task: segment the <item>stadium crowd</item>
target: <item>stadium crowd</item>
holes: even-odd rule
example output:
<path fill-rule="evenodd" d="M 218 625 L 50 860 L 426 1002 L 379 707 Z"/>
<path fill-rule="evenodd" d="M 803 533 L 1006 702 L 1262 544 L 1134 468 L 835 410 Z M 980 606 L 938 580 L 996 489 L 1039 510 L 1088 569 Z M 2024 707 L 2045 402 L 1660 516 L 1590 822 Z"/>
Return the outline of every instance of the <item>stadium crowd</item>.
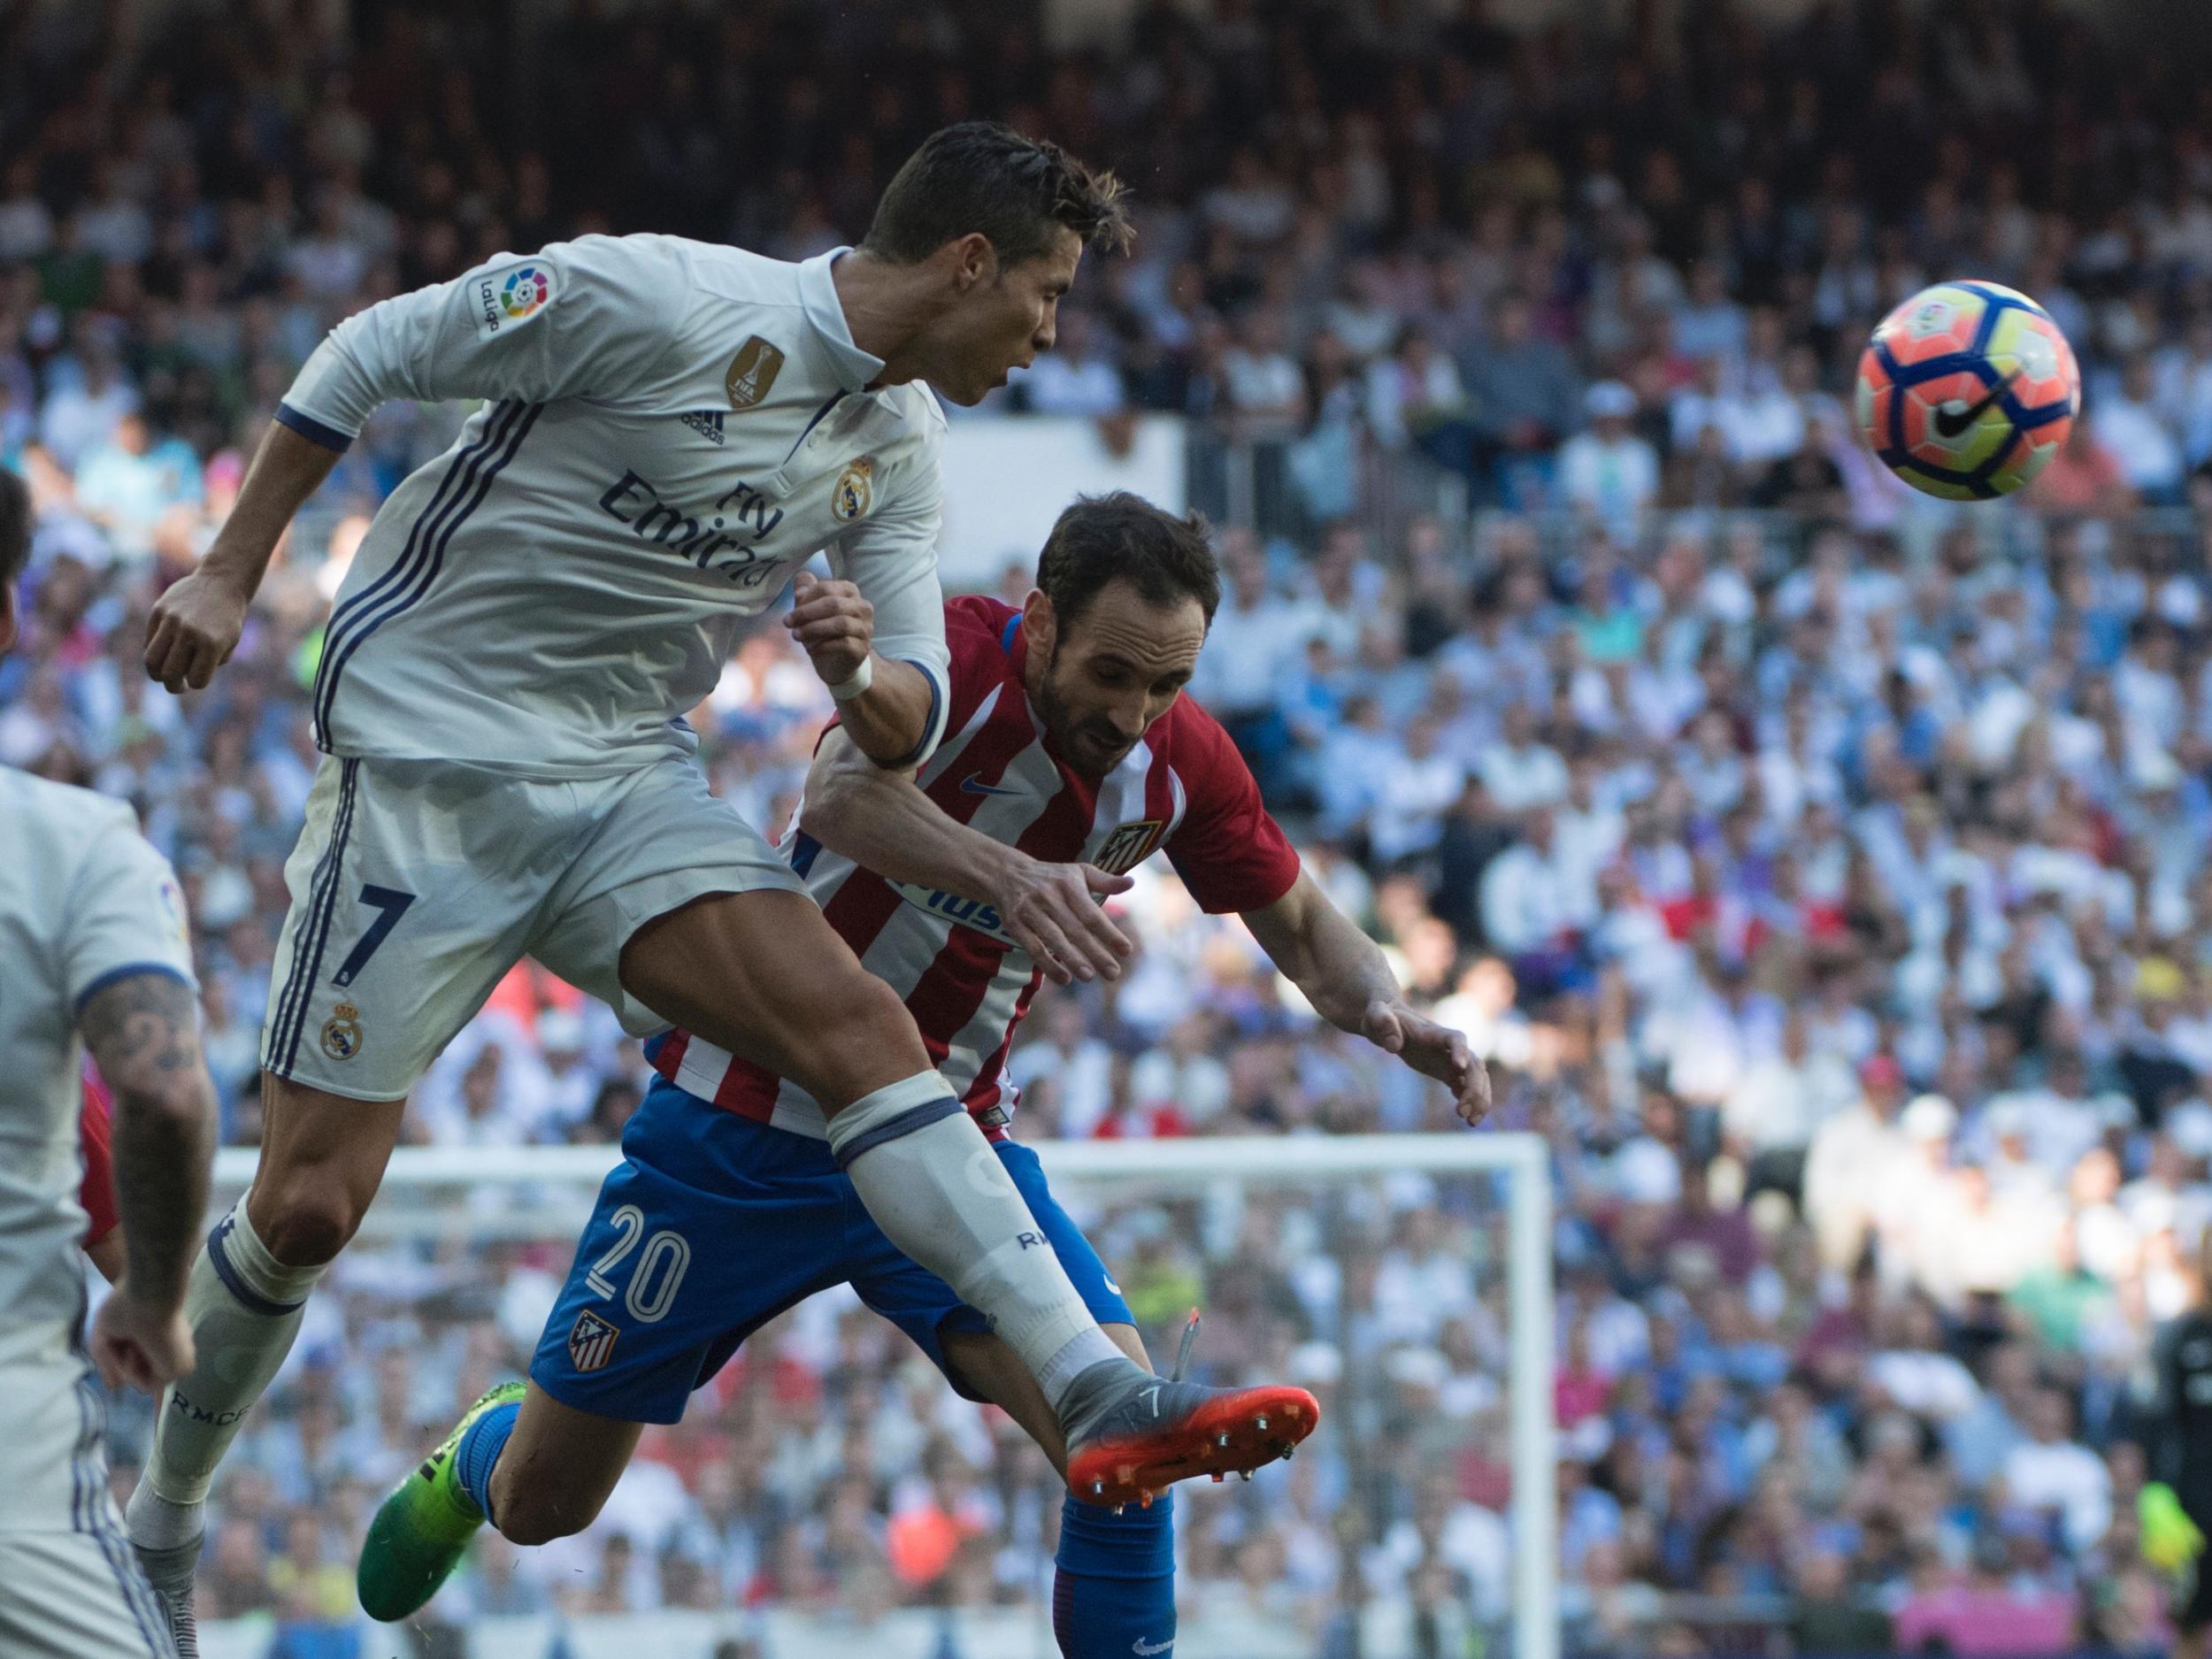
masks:
<path fill-rule="evenodd" d="M 1481 5 L 1144 5 L 1114 50 L 1066 49 L 1002 4 L 573 7 L 526 42 L 434 5 L 256 4 L 207 29 L 185 7 L 0 4 L 0 461 L 29 479 L 40 514 L 23 648 L 0 663 L 0 760 L 130 797 L 187 886 L 228 1142 L 254 1140 L 256 1044 L 289 850 L 316 758 L 303 702 L 329 598 L 377 502 L 455 431 L 458 411 L 388 406 L 298 526 L 238 655 L 207 694 L 173 699 L 135 668 L 147 605 L 206 546 L 278 391 L 331 322 L 383 295 L 582 230 L 664 228 L 798 257 L 856 237 L 887 168 L 935 125 L 991 111 L 1125 171 L 1142 211 L 1135 256 L 1083 273 L 1059 346 L 977 417 L 1169 411 L 1276 458 L 1309 533 L 1221 532 L 1230 588 L 1200 679 L 1327 885 L 1396 950 L 1408 982 L 1495 1061 L 1501 1125 L 1550 1139 L 1559 1197 L 1562 1568 L 1577 1647 L 1694 1654 L 1792 1629 L 1800 1651 L 2148 1649 L 2165 1636 L 2162 1591 L 2136 1554 L 2142 1366 L 2154 1325 L 2184 1306 L 2212 1195 L 2211 600 L 2199 518 L 2212 444 L 2212 96 L 2180 50 L 2146 62 L 2048 1 L 1823 4 L 1789 29 L 1755 28 L 1723 6 L 1641 8 L 1627 37 L 1504 31 Z M 1186 1645 L 1218 1623 L 1257 1650 L 1457 1655 L 1508 1610 L 1501 1233 L 1486 1183 L 1406 1181 L 1101 1210 L 1098 1236 L 1160 1353 L 1202 1301 L 1202 1367 L 1305 1381 L 1330 1411 L 1313 1455 L 1182 1509 Z M 591 1533 L 521 1558 L 493 1539 L 439 1609 L 967 1605 L 1035 1596 L 1048 1576 L 1050 1474 L 1006 1425 L 958 1403 L 851 1303 L 824 1298 L 765 1333 L 645 1455 Z M 349 1616 L 351 1555 L 374 1499 L 476 1392 L 528 1352 L 567 1253 L 552 1242 L 349 1254 L 219 1485 L 202 1617 L 269 1609 L 302 1631 Z M 1119 987 L 1042 998 L 1014 1061 L 1028 1138 L 1384 1132 L 1448 1126 L 1439 1103 L 1386 1061 L 1286 1007 L 1245 936 L 1150 875 L 1119 910 L 1143 949 Z M 1957 512 L 1912 498 L 1850 440 L 1850 368 L 1870 323 L 1926 280 L 1967 271 L 2032 291 L 2070 333 L 2089 371 L 2086 420 L 2026 505 Z M 419 1092 L 410 1136 L 483 1149 L 615 1137 L 643 1075 L 605 1009 L 521 971 Z M 695 722 L 717 785 L 764 826 L 785 821 L 827 702 L 773 629 L 745 644 Z M 1379 455 L 1457 480 L 1473 517 L 1379 519 L 1366 489 Z M 119 1482 L 145 1424 L 121 1414 Z"/>

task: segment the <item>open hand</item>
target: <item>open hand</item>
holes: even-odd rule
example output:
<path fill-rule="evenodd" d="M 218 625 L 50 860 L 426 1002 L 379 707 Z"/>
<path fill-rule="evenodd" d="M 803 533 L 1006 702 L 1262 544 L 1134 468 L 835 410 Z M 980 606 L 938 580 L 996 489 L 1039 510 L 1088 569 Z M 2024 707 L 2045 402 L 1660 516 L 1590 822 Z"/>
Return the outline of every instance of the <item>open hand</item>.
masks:
<path fill-rule="evenodd" d="M 1472 1055 L 1463 1035 L 1421 1016 L 1402 1002 L 1378 999 L 1368 1005 L 1362 1020 L 1361 1033 L 1380 1048 L 1402 1058 L 1414 1070 L 1444 1083 L 1452 1092 L 1457 1114 L 1471 1125 L 1480 1124 L 1493 1104 L 1490 1083 L 1486 1064 Z"/>
<path fill-rule="evenodd" d="M 1010 860 L 997 891 L 990 895 L 1009 933 L 1055 983 L 1064 985 L 1074 979 L 1118 979 L 1133 946 L 1097 901 L 1126 891 L 1133 884 L 1129 877 L 1111 874 L 1088 864 L 1048 863 L 1024 856 Z"/>

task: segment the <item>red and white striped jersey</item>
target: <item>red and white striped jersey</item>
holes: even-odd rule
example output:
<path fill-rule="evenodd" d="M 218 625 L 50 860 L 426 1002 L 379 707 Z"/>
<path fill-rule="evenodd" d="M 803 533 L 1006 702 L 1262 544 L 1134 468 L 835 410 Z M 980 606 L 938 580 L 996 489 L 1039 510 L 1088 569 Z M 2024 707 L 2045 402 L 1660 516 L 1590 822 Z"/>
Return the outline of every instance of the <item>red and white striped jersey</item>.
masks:
<path fill-rule="evenodd" d="M 917 780 L 947 815 L 1047 862 L 1086 862 L 1120 874 L 1163 849 L 1196 901 L 1207 912 L 1253 911 L 1282 898 L 1299 875 L 1299 858 L 1265 809 L 1249 770 L 1220 725 L 1187 696 L 1179 698 L 1112 773 L 1099 780 L 1079 776 L 1061 760 L 1024 692 L 1025 638 L 1019 612 L 994 599 L 967 596 L 946 603 L 951 699 L 942 742 Z M 871 971 L 902 993 L 933 1062 L 989 1136 L 1002 1139 L 1017 1095 L 1003 1070 L 1013 1036 L 1042 975 L 1007 933 L 993 907 L 975 899 L 886 879 L 826 849 L 805 833 L 803 813 L 783 846 L 831 922 Z M 780 1128 L 826 1137 L 820 1107 L 796 1085 L 679 1030 L 648 1045 L 656 1070 L 697 1098 Z"/>

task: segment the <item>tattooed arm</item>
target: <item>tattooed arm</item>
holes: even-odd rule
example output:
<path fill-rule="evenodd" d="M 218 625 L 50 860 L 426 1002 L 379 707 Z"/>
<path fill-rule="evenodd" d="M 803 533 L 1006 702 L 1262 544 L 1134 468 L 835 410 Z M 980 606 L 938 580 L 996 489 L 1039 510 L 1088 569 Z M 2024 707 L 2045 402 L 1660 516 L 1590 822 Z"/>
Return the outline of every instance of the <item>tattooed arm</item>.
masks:
<path fill-rule="evenodd" d="M 94 1356 L 110 1381 L 127 1380 L 152 1390 L 191 1366 L 191 1343 L 180 1310 L 208 1195 L 216 1110 L 215 1092 L 200 1051 L 196 995 L 188 984 L 165 971 L 126 974 L 94 992 L 80 1012 L 81 1029 L 114 1100 L 112 1145 L 116 1190 L 125 1245 L 125 1270 L 95 1329 Z"/>

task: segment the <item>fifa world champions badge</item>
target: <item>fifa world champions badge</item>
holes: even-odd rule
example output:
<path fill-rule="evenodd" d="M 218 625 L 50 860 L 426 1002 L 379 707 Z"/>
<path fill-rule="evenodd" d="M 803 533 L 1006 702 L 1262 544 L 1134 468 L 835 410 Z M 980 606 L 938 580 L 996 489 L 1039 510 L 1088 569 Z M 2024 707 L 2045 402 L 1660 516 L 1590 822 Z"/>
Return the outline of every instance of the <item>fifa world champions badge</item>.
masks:
<path fill-rule="evenodd" d="M 785 361 L 782 350 L 757 335 L 752 335 L 741 345 L 726 373 L 725 389 L 731 410 L 742 411 L 755 406 L 769 395 Z"/>
<path fill-rule="evenodd" d="M 320 1039 L 322 1048 L 330 1059 L 340 1062 L 350 1060 L 361 1050 L 365 1034 L 358 1008 L 349 1002 L 340 1002 L 323 1027 Z"/>

